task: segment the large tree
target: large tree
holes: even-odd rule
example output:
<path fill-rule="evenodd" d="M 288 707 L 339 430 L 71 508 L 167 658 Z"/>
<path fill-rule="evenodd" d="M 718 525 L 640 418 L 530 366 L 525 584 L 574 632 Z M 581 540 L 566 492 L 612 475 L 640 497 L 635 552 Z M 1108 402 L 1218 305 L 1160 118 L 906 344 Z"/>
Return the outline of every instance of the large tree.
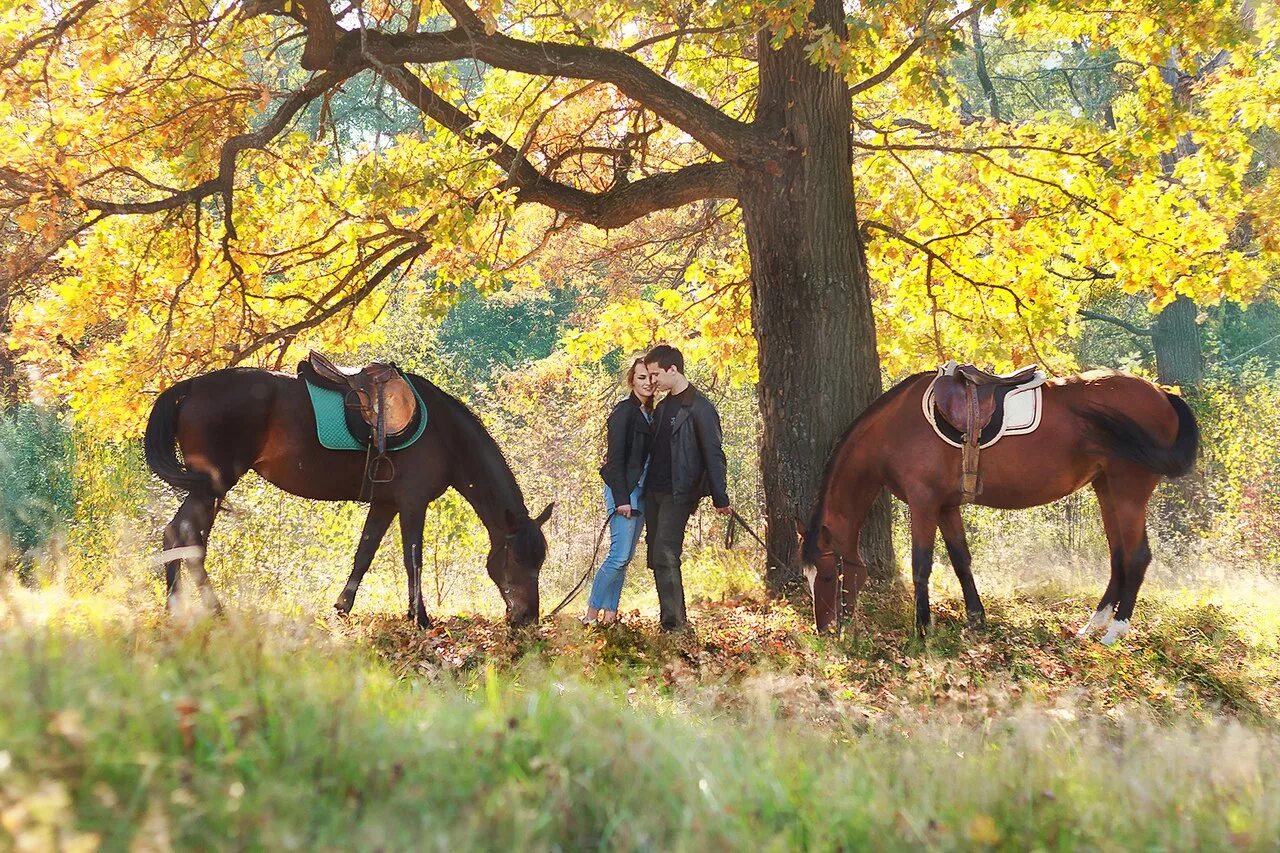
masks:
<path fill-rule="evenodd" d="M 1110 128 L 1051 117 L 1013 121 L 1000 106 L 981 15 L 999 2 L 953 7 L 926 0 L 843 4 L 834 0 L 752 0 L 742 3 L 489 1 L 330 3 L 325 0 L 251 0 L 247 3 L 82 0 L 66 5 L 0 0 L 0 119 L 20 145 L 0 163 L 0 206 L 20 229 L 53 240 L 86 232 L 59 259 L 75 275 L 57 294 L 62 320 L 36 316 L 20 340 L 30 358 L 52 364 L 91 338 L 116 363 L 135 366 L 86 392 L 84 376 L 61 378 L 80 392 L 80 403 L 141 412 L 141 381 L 219 363 L 282 363 L 297 342 L 359 329 L 377 314 L 387 286 L 419 258 L 432 266 L 431 287 L 448 290 L 464 279 L 514 275 L 565 229 L 625 230 L 694 205 L 739 236 L 748 261 L 750 325 L 758 360 L 763 475 L 774 590 L 794 576 L 794 518 L 807 515 L 824 459 L 842 431 L 882 389 L 876 325 L 895 336 L 884 348 L 895 371 L 950 349 L 998 362 L 1041 353 L 1047 336 L 1068 331 L 1081 297 L 1069 284 L 1095 269 L 1171 299 L 1178 288 L 1151 269 L 1151 250 L 1169 275 L 1221 294 L 1255 288 L 1262 275 L 1219 240 L 1220 222 L 1195 211 L 1196 191 L 1241 185 L 1236 134 L 1204 148 L 1211 175 L 1178 174 L 1182 190 L 1162 178 L 1158 156 L 1185 126 L 1157 114 L 1168 98 L 1148 78 L 1171 46 L 1244 44 L 1237 61 L 1218 66 L 1247 79 L 1264 55 L 1210 1 L 1188 4 L 1175 22 L 1159 0 L 1129 5 L 1014 2 L 1000 12 L 1000 26 L 1023 38 L 1042 24 L 1037 49 L 1135 56 L 1124 110 Z M 339 135 L 334 106 L 356 89 L 380 100 L 388 87 L 423 117 L 423 130 L 384 144 L 381 131 Z M 887 504 L 880 502 L 863 542 L 874 575 L 892 571 Z M 957 103 L 952 58 L 965 48 L 973 52 L 986 106 Z M 1188 232 L 1182 242 L 1166 229 L 1179 221 Z"/>

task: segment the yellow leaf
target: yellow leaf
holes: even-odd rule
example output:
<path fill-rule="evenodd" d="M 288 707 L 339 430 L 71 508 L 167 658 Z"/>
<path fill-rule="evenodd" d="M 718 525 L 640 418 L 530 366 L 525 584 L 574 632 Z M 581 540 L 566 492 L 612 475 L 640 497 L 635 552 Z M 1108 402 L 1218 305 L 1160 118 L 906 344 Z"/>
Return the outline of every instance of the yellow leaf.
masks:
<path fill-rule="evenodd" d="M 1002 837 L 993 818 L 985 814 L 978 814 L 973 817 L 968 824 L 966 832 L 969 840 L 976 844 L 991 846 L 998 844 Z"/>

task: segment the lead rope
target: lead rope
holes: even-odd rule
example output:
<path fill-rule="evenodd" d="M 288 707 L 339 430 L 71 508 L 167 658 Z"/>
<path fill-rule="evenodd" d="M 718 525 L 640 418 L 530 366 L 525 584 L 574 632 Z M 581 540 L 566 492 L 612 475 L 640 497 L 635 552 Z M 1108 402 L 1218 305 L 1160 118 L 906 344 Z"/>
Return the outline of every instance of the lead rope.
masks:
<path fill-rule="evenodd" d="M 771 551 L 767 545 L 761 538 L 741 516 L 735 508 L 731 512 L 729 526 L 726 532 L 725 543 L 726 549 L 731 549 L 734 538 L 734 524 L 739 525 L 764 549 L 768 558 L 774 561 L 777 566 L 786 566 L 786 561 L 780 560 L 775 553 Z"/>
<path fill-rule="evenodd" d="M 562 601 L 543 618 L 549 620 L 555 616 L 580 592 L 584 584 L 594 571 L 596 566 L 596 559 L 605 534 L 613 517 L 618 514 L 616 508 L 609 513 L 600 529 L 592 555 L 586 571 Z"/>
<path fill-rule="evenodd" d="M 845 598 L 845 587 L 844 583 L 845 573 L 844 559 L 842 555 L 836 554 L 838 592 L 837 597 L 836 628 L 837 641 L 841 640 L 843 635 L 844 614 L 847 609 Z M 776 565 L 784 565 L 740 515 L 735 508 L 732 512 L 725 538 L 725 544 L 726 550 L 730 549 L 734 540 L 734 524 L 739 525 L 761 545 L 770 559 L 774 560 Z"/>

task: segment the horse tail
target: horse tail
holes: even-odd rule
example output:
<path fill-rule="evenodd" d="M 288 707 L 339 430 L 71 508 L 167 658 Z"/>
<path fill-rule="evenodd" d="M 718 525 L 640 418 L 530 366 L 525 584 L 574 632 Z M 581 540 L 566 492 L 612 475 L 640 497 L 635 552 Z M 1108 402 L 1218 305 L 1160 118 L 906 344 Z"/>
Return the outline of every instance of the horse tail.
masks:
<path fill-rule="evenodd" d="M 1178 431 L 1173 444 L 1165 446 L 1146 429 L 1129 416 L 1110 408 L 1096 407 L 1084 412 L 1083 416 L 1090 428 L 1093 440 L 1107 453 L 1136 463 L 1167 477 L 1174 478 L 1183 476 L 1191 471 L 1199 451 L 1200 433 L 1194 413 L 1181 397 L 1165 392 L 1166 397 L 1177 415 Z"/>
<path fill-rule="evenodd" d="M 174 487 L 190 492 L 214 492 L 212 480 L 207 473 L 190 469 L 177 458 L 177 422 L 181 404 L 189 390 L 191 383 L 189 379 L 177 383 L 160 394 L 152 408 L 145 433 L 144 442 L 145 457 L 149 467 L 159 478 Z"/>

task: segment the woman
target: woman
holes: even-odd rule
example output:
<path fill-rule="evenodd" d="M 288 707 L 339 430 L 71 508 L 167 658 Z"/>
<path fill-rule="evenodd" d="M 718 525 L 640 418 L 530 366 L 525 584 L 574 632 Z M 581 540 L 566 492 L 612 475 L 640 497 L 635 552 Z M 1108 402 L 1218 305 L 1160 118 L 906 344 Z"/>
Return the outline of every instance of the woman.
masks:
<path fill-rule="evenodd" d="M 642 507 L 644 481 L 648 466 L 651 436 L 650 423 L 653 410 L 653 388 L 651 376 L 643 360 L 636 358 L 625 376 L 631 394 L 616 405 L 607 422 L 607 447 L 605 460 L 600 470 L 603 479 L 606 510 L 611 513 L 610 524 L 611 545 L 594 578 L 583 622 L 588 625 L 616 622 L 619 601 L 627 567 L 634 553 L 643 526 Z"/>

